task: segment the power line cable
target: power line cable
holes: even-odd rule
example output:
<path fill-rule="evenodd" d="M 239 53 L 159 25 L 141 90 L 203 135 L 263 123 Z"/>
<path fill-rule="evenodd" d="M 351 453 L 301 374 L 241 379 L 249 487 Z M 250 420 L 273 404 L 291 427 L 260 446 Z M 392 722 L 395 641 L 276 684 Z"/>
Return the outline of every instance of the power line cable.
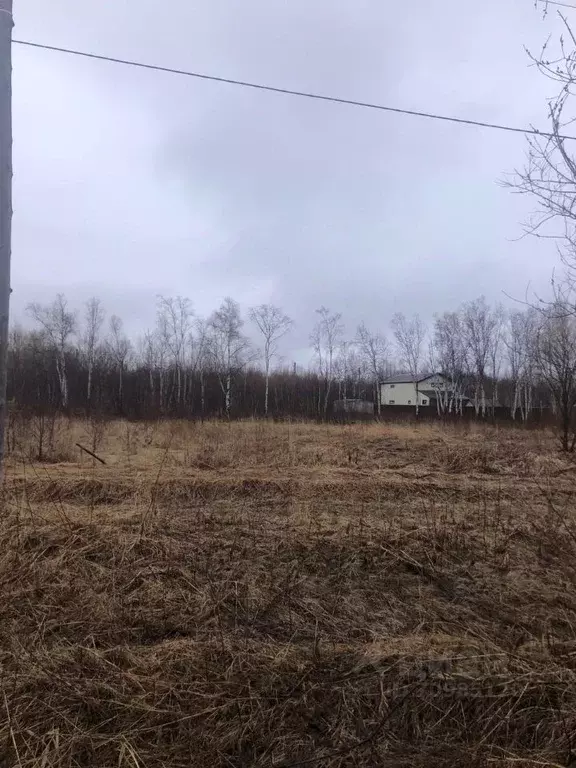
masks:
<path fill-rule="evenodd" d="M 558 0 L 536 0 L 536 2 L 539 2 L 545 5 L 553 5 L 568 8 L 575 10 L 576 10 L 576 6 L 568 4 L 568 3 L 561 2 Z"/>
<path fill-rule="evenodd" d="M 13 40 L 14 44 L 40 49 L 101 61 L 194 78 L 202 80 L 227 84 L 264 91 L 363 108 L 460 124 L 538 136 L 546 138 L 557 138 L 567 140 L 576 140 L 576 136 L 558 136 L 532 128 L 524 128 L 457 117 L 406 109 L 373 103 L 267 85 L 253 82 L 227 78 L 141 62 L 129 60 L 71 49 L 21 40 Z"/>

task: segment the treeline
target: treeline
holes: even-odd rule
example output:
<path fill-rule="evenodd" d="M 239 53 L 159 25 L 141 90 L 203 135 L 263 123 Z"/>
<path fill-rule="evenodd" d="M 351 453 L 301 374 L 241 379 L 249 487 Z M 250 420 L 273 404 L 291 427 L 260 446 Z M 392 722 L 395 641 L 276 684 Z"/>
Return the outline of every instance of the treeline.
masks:
<path fill-rule="evenodd" d="M 292 321 L 277 308 L 265 305 L 252 309 L 246 322 L 236 302 L 229 298 L 207 319 L 195 317 L 190 300 L 183 298 L 159 298 L 156 327 L 133 341 L 124 333 L 122 319 L 115 314 L 108 318 L 99 299 L 91 299 L 80 313 L 71 309 L 65 297 L 61 294 L 49 305 L 30 304 L 28 311 L 35 328 L 14 327 L 10 335 L 8 393 L 12 409 L 32 413 L 60 411 L 142 419 L 165 417 L 206 418 L 224 416 L 235 418 L 268 414 L 312 418 L 332 410 L 334 399 L 345 397 L 373 399 L 372 383 L 366 379 L 364 367 L 357 363 L 334 383 L 313 366 L 279 365 L 279 343 L 292 327 Z M 247 321 L 261 337 L 261 347 L 257 349 L 245 333 Z M 335 366 L 339 352 L 334 349 L 330 354 Z"/>
<path fill-rule="evenodd" d="M 407 372 L 415 377 L 431 371 L 442 372 L 451 383 L 436 405 L 441 412 L 457 412 L 465 398 L 472 401 L 477 417 L 488 417 L 495 408 L 508 408 L 513 419 L 528 419 L 533 408 L 553 407 L 564 420 L 571 419 L 576 399 L 576 332 L 574 316 L 557 303 L 544 308 L 507 311 L 480 298 L 437 316 L 429 328 L 417 317 L 394 316 L 389 333 L 363 325 L 347 336 L 341 315 L 323 307 L 316 311 L 316 323 L 310 330 L 310 366 L 281 365 L 281 346 L 288 348 L 293 321 L 272 304 L 254 307 L 244 319 L 238 304 L 229 298 L 208 318 L 197 317 L 188 298 L 158 298 L 156 326 L 136 339 L 128 338 L 118 315 L 107 317 L 101 301 L 92 298 L 81 311 L 71 309 L 65 297 L 59 294 L 51 304 L 29 306 L 31 328 L 16 327 L 11 330 L 9 361 L 9 396 L 13 409 L 58 410 L 134 418 L 274 415 L 317 418 L 329 416 L 337 399 L 352 398 L 371 400 L 379 410 L 378 383 L 393 372 Z"/>

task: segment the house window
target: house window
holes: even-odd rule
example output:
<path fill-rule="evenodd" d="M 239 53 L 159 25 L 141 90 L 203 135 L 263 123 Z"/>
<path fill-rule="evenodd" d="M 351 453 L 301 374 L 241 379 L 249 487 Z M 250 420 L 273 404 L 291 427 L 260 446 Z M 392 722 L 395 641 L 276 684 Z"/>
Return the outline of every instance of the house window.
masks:
<path fill-rule="evenodd" d="M 428 401 L 425 399 L 422 400 L 422 405 L 425 406 L 428 404 Z"/>
<path fill-rule="evenodd" d="M 390 384 L 390 389 L 396 388 L 395 387 L 395 385 L 394 384 Z"/>
<path fill-rule="evenodd" d="M 395 401 L 393 400 L 389 400 L 389 405 L 394 405 L 395 403 Z"/>

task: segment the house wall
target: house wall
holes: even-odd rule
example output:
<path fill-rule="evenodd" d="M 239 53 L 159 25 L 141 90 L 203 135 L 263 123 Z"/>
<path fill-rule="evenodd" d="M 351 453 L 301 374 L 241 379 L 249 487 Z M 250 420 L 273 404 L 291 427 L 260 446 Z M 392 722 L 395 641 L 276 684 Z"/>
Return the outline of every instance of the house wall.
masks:
<path fill-rule="evenodd" d="M 383 406 L 392 405 L 399 406 L 416 405 L 416 387 L 414 383 L 410 382 L 408 383 L 382 384 L 380 389 L 381 403 Z M 446 380 L 441 374 L 434 374 L 428 378 L 418 382 L 418 400 L 419 406 L 426 407 L 431 406 L 429 394 L 423 394 L 423 390 L 436 390 L 449 386 Z"/>
<path fill-rule="evenodd" d="M 381 401 L 382 405 L 396 405 L 401 406 L 411 405 L 416 406 L 416 388 L 414 383 L 397 383 L 393 384 L 381 384 Z M 427 407 L 430 403 L 428 396 L 418 392 L 418 404 L 423 407 Z M 418 384 L 419 388 L 428 388 L 424 382 Z"/>

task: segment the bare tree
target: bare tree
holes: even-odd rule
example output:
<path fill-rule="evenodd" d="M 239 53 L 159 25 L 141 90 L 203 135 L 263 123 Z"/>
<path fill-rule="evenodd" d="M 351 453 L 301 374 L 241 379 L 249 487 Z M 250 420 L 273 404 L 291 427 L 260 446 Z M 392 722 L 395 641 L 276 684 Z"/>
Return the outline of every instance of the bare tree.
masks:
<path fill-rule="evenodd" d="M 167 328 L 167 324 L 162 313 L 157 313 L 157 320 L 155 329 L 146 333 L 147 357 L 153 360 L 152 374 L 150 381 L 150 390 L 155 392 L 156 388 L 153 382 L 156 375 L 158 380 L 158 396 L 157 401 L 160 412 L 164 413 L 167 405 L 166 386 L 166 374 L 168 365 L 169 351 L 167 338 L 169 333 Z"/>
<path fill-rule="evenodd" d="M 100 300 L 94 297 L 86 301 L 85 322 L 85 327 L 82 341 L 82 345 L 87 367 L 87 391 L 86 395 L 88 408 L 90 408 L 92 395 L 92 382 L 96 353 L 99 340 L 100 331 L 105 318 L 105 314 Z"/>
<path fill-rule="evenodd" d="M 69 402 L 68 381 L 66 363 L 66 356 L 67 346 L 70 338 L 76 331 L 76 317 L 74 312 L 68 311 L 67 301 L 63 294 L 58 294 L 55 300 L 52 304 L 45 306 L 35 303 L 29 305 L 28 310 L 31 315 L 42 327 L 55 352 L 57 374 L 60 388 L 61 403 L 63 408 L 67 408 Z"/>
<path fill-rule="evenodd" d="M 402 364 L 406 367 L 412 377 L 416 392 L 416 415 L 419 415 L 419 403 L 418 382 L 421 370 L 423 351 L 423 345 L 426 334 L 426 327 L 418 315 L 414 315 L 410 321 L 401 313 L 397 313 L 392 319 L 392 326 Z"/>
<path fill-rule="evenodd" d="M 563 314 L 558 314 L 552 307 L 544 319 L 537 333 L 536 353 L 539 372 L 549 387 L 560 417 L 560 438 L 562 449 L 567 452 L 573 452 L 576 446 L 575 412 L 576 404 L 576 317 Z"/>
<path fill-rule="evenodd" d="M 203 318 L 197 318 L 195 324 L 195 334 L 190 336 L 191 358 L 191 370 L 192 374 L 198 374 L 200 385 L 201 407 L 201 415 L 203 420 L 206 408 L 206 374 L 210 359 L 210 329 L 209 324 Z"/>
<path fill-rule="evenodd" d="M 228 297 L 224 301 L 219 309 L 214 312 L 209 322 L 209 333 L 208 348 L 210 357 L 218 377 L 220 385 L 225 401 L 225 410 L 227 417 L 230 417 L 232 404 L 232 385 L 234 376 L 244 368 L 249 361 L 250 344 L 248 339 L 242 333 L 243 323 L 239 306 L 234 300 Z"/>
<path fill-rule="evenodd" d="M 367 398 L 366 383 L 372 384 L 372 377 L 367 362 L 355 341 L 341 344 L 341 353 L 337 362 L 342 371 L 344 378 L 343 385 L 344 397 L 346 397 L 348 392 L 348 385 L 350 385 L 352 398 L 357 398 L 362 399 Z"/>
<path fill-rule="evenodd" d="M 110 319 L 110 336 L 107 342 L 107 347 L 110 355 L 118 372 L 119 379 L 118 388 L 118 409 L 121 414 L 124 412 L 124 373 L 127 359 L 131 350 L 131 343 L 123 332 L 123 322 L 117 315 L 113 315 Z"/>
<path fill-rule="evenodd" d="M 498 387 L 502 362 L 502 352 L 504 329 L 506 316 L 502 306 L 498 305 L 493 311 L 494 328 L 492 334 L 489 356 L 490 366 L 490 373 L 492 381 L 492 388 L 491 407 L 493 417 L 498 403 L 499 388 Z"/>
<path fill-rule="evenodd" d="M 138 352 L 140 360 L 148 377 L 148 386 L 150 395 L 152 402 L 155 402 L 155 395 L 156 391 L 155 382 L 155 374 L 157 366 L 157 350 L 156 337 L 154 332 L 147 331 L 138 341 Z"/>
<path fill-rule="evenodd" d="M 505 336 L 505 343 L 507 351 L 506 355 L 510 373 L 513 389 L 512 401 L 510 405 L 510 412 L 513 420 L 515 420 L 520 401 L 520 390 L 525 351 L 523 327 L 525 318 L 525 314 L 521 311 L 511 313 L 508 319 L 508 325 L 507 332 Z"/>
<path fill-rule="evenodd" d="M 167 348 L 172 355 L 176 380 L 176 401 L 179 407 L 183 399 L 183 371 L 186 346 L 192 327 L 193 312 L 190 300 L 179 296 L 175 298 L 165 298 L 161 296 L 158 299 L 158 327 Z"/>
<path fill-rule="evenodd" d="M 272 360 L 278 354 L 278 343 L 289 331 L 294 322 L 279 308 L 270 304 L 263 304 L 250 310 L 250 319 L 258 328 L 264 339 L 264 348 L 263 352 L 265 371 L 265 390 L 264 409 L 265 415 L 268 415 L 270 369 Z"/>
<path fill-rule="evenodd" d="M 559 13 L 565 28 L 557 43 L 548 40 L 538 55 L 528 52 L 530 60 L 541 74 L 556 85 L 557 92 L 548 102 L 549 134 L 528 137 L 527 159 L 524 168 L 515 170 L 503 183 L 517 193 L 529 195 L 535 200 L 536 207 L 532 215 L 525 224 L 525 233 L 538 237 L 556 240 L 567 271 L 564 279 L 556 285 L 554 309 L 557 313 L 566 310 L 565 300 L 569 299 L 570 309 L 574 311 L 574 289 L 576 285 L 576 157 L 573 152 L 574 142 L 566 140 L 566 133 L 573 134 L 576 76 L 576 37 L 566 17 Z"/>
<path fill-rule="evenodd" d="M 357 330 L 356 340 L 360 353 L 363 358 L 373 380 L 374 394 L 378 414 L 380 416 L 381 410 L 380 383 L 385 374 L 386 360 L 388 352 L 388 343 L 386 339 L 382 334 L 369 331 L 365 324 L 361 323 Z"/>
<path fill-rule="evenodd" d="M 338 345 L 336 356 L 334 356 L 333 377 L 338 383 L 338 399 L 348 399 L 349 386 L 350 384 L 352 389 L 352 397 L 359 397 L 360 393 L 357 384 L 359 376 L 364 364 L 356 348 L 356 343 L 343 340 Z"/>
<path fill-rule="evenodd" d="M 322 406 L 322 394 L 320 389 L 318 395 L 318 411 L 327 414 L 331 390 L 334 379 L 334 371 L 335 357 L 338 347 L 342 340 L 343 328 L 340 313 L 332 313 L 323 306 L 315 312 L 319 317 L 310 338 L 313 346 L 320 374 L 324 382 L 324 397 Z"/>
<path fill-rule="evenodd" d="M 438 368 L 449 381 L 449 386 L 441 388 L 438 392 L 437 402 L 440 413 L 462 413 L 464 375 L 466 368 L 466 347 L 462 317 L 460 312 L 446 312 L 443 314 L 435 317 L 434 326 L 433 346 L 434 364 L 431 368 Z"/>
<path fill-rule="evenodd" d="M 537 334 L 539 317 L 537 311 L 530 308 L 524 311 L 516 311 L 509 314 L 508 324 L 504 339 L 506 350 L 506 356 L 513 388 L 510 410 L 512 418 L 514 421 L 519 409 L 522 420 L 526 421 L 532 408 L 535 379 L 535 342 Z"/>
<path fill-rule="evenodd" d="M 485 416 L 487 411 L 486 394 L 486 383 L 488 366 L 492 358 L 495 342 L 495 336 L 500 318 L 491 309 L 483 296 L 464 305 L 462 317 L 468 353 L 470 369 L 473 375 L 475 384 L 474 395 L 475 414 Z"/>

